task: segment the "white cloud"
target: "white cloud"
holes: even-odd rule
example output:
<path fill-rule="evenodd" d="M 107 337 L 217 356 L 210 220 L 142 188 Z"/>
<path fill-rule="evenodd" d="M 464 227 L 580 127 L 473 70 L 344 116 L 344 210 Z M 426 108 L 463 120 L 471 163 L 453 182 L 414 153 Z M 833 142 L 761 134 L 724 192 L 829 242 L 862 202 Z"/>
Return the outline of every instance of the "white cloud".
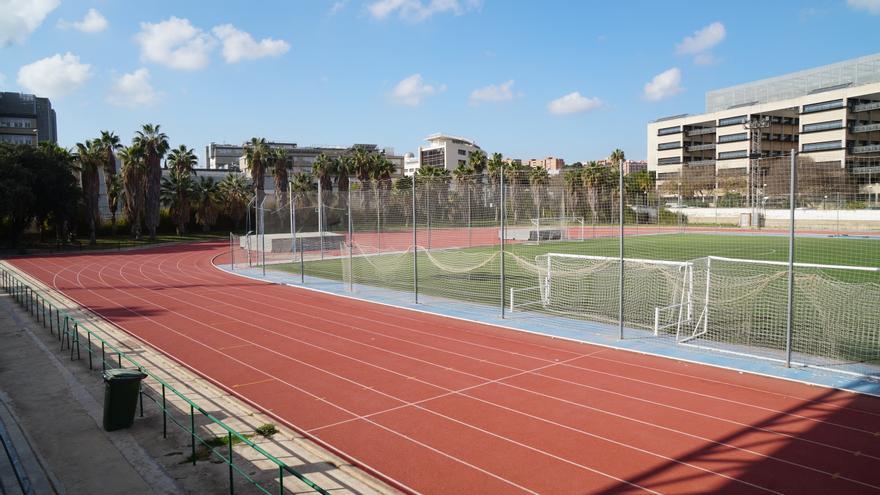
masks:
<path fill-rule="evenodd" d="M 377 0 L 368 5 L 368 11 L 375 19 L 382 20 L 395 13 L 402 19 L 414 22 L 423 21 L 438 13 L 452 13 L 456 15 L 461 15 L 475 9 L 479 9 L 482 5 L 482 0 Z"/>
<path fill-rule="evenodd" d="M 15 43 L 23 43 L 28 36 L 41 25 L 47 15 L 60 5 L 60 0 L 0 0 L 0 38 L 0 48 Z"/>
<path fill-rule="evenodd" d="M 340 12 L 345 8 L 348 1 L 349 0 L 339 0 L 334 3 L 331 7 L 329 11 L 329 15 L 334 15 Z"/>
<path fill-rule="evenodd" d="M 81 21 L 77 21 L 70 23 L 62 19 L 58 21 L 58 27 L 65 29 L 69 27 L 72 27 L 82 32 L 89 33 L 95 33 L 105 30 L 108 26 L 108 22 L 104 16 L 94 8 L 90 8 Z"/>
<path fill-rule="evenodd" d="M 597 97 L 588 98 L 575 91 L 552 101 L 548 105 L 548 109 L 552 114 L 561 115 L 586 112 L 600 107 L 602 104 L 601 100 Z"/>
<path fill-rule="evenodd" d="M 193 26 L 188 19 L 183 19 L 172 16 L 167 20 L 157 23 L 141 23 L 141 31 L 134 37 L 141 49 L 141 58 L 146 61 L 154 62 L 174 69 L 195 70 L 205 67 L 209 61 L 209 54 L 216 44 L 216 40 L 208 34 L 198 28 Z"/>
<path fill-rule="evenodd" d="M 712 65 L 718 62 L 714 55 L 710 53 L 699 53 L 694 58 L 694 62 L 696 65 L 705 66 Z"/>
<path fill-rule="evenodd" d="M 420 105 L 424 98 L 445 91 L 445 85 L 436 85 L 426 84 L 423 80 L 421 74 L 416 73 L 402 80 L 395 86 L 390 95 L 391 100 L 397 104 L 409 106 L 416 106 Z"/>
<path fill-rule="evenodd" d="M 133 108 L 134 107 L 151 105 L 157 101 L 161 95 L 155 90 L 150 82 L 150 74 L 148 69 L 144 68 L 140 68 L 131 73 L 124 74 L 115 80 L 107 96 L 107 101 L 114 105 Z"/>
<path fill-rule="evenodd" d="M 91 66 L 80 62 L 78 57 L 69 52 L 63 55 L 57 54 L 21 67 L 18 73 L 17 81 L 22 87 L 39 96 L 52 98 L 64 96 L 78 88 L 91 77 Z"/>
<path fill-rule="evenodd" d="M 657 75 L 649 82 L 644 85 L 644 97 L 651 101 L 659 101 L 682 91 L 681 82 L 681 71 L 677 68 L 672 68 Z"/>
<path fill-rule="evenodd" d="M 696 55 L 707 51 L 711 49 L 726 38 L 726 30 L 723 24 L 719 22 L 714 22 L 697 31 L 691 36 L 685 37 L 676 47 L 677 54 L 685 54 Z"/>
<path fill-rule="evenodd" d="M 471 104 L 478 104 L 482 102 L 499 102 L 508 101 L 514 99 L 515 95 L 512 89 L 514 82 L 513 80 L 509 80 L 499 85 L 489 85 L 485 87 L 477 89 L 471 92 L 470 97 Z"/>
<path fill-rule="evenodd" d="M 225 24 L 214 27 L 212 31 L 215 36 L 220 39 L 223 45 L 222 54 L 227 63 L 235 63 L 245 60 L 251 60 L 273 56 L 278 56 L 288 51 L 290 46 L 286 41 L 264 38 L 257 43 L 249 33 L 236 29 L 232 24 Z"/>
<path fill-rule="evenodd" d="M 850 8 L 857 10 L 863 10 L 868 12 L 873 15 L 877 15 L 880 14 L 880 0 L 847 0 L 847 3 Z"/>

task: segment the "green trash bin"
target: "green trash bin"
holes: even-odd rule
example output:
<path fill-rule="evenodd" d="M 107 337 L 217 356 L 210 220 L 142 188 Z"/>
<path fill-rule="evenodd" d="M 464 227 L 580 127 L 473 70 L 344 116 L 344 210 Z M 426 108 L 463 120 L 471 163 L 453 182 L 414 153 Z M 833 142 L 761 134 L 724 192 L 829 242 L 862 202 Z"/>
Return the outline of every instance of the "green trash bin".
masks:
<path fill-rule="evenodd" d="M 103 427 L 107 432 L 130 427 L 133 423 L 136 408 L 140 391 L 140 383 L 147 375 L 136 369 L 111 369 L 105 371 L 103 375 L 105 386 L 103 418 Z"/>

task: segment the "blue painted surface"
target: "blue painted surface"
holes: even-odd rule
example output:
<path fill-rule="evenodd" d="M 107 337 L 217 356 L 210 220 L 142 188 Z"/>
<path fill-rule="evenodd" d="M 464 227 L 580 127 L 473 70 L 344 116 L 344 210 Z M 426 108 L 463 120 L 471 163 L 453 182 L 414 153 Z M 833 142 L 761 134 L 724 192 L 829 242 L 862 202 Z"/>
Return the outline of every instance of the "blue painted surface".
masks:
<path fill-rule="evenodd" d="M 522 311 L 514 312 L 505 311 L 506 317 L 502 320 L 500 308 L 420 294 L 418 305 L 414 302 L 412 294 L 372 286 L 356 285 L 351 292 L 343 282 L 307 276 L 302 284 L 300 275 L 268 269 L 264 278 L 260 268 L 236 268 L 233 272 L 228 265 L 218 265 L 220 269 L 237 275 L 278 284 L 315 290 L 337 295 L 440 315 L 593 344 L 752 373 L 856 392 L 880 396 L 880 376 L 862 377 L 813 367 L 801 366 L 786 367 L 779 362 L 677 344 L 672 336 L 655 337 L 650 331 L 626 327 L 624 340 L 617 339 L 618 326 Z"/>

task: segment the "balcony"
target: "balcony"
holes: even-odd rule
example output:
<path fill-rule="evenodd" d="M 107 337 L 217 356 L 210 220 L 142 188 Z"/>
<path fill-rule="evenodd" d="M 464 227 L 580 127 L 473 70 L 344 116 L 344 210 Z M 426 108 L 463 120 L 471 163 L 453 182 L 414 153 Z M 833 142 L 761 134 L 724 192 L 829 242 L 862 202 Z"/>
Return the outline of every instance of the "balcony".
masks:
<path fill-rule="evenodd" d="M 704 160 L 696 160 L 687 162 L 686 165 L 691 166 L 705 166 L 714 165 L 715 163 L 715 159 L 706 159 Z"/>
<path fill-rule="evenodd" d="M 717 148 L 715 143 L 708 143 L 706 144 L 694 145 L 686 147 L 687 151 L 694 151 L 709 150 Z"/>
<path fill-rule="evenodd" d="M 880 130 L 880 123 L 873 124 L 859 125 L 852 126 L 852 133 L 860 133 L 867 132 L 876 131 Z"/>
<path fill-rule="evenodd" d="M 875 153 L 880 152 L 880 144 L 873 144 L 875 145 L 857 146 L 853 147 L 851 151 L 852 153 L 856 154 L 871 153 Z"/>
<path fill-rule="evenodd" d="M 708 134 L 714 134 L 717 130 L 713 127 L 706 128 L 699 128 L 690 130 L 687 132 L 687 136 L 696 136 Z"/>
<path fill-rule="evenodd" d="M 874 102 L 856 105 L 853 108 L 853 112 L 860 112 L 880 109 L 880 101 L 876 101 L 878 102 Z"/>

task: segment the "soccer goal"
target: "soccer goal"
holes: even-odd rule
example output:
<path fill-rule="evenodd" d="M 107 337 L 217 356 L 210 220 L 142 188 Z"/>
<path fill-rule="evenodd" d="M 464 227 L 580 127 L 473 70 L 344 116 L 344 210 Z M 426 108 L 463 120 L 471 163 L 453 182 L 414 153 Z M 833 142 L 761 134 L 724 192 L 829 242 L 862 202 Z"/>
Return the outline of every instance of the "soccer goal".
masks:
<path fill-rule="evenodd" d="M 583 217 L 577 216 L 564 216 L 562 217 L 540 217 L 531 219 L 532 229 L 529 236 L 529 240 L 538 243 L 549 240 L 585 240 L 585 222 Z"/>
<path fill-rule="evenodd" d="M 539 269 L 539 288 L 542 307 L 546 310 L 583 318 L 612 323 L 618 322 L 619 314 L 620 276 L 620 258 L 600 256 L 552 253 L 536 256 L 536 265 Z M 624 316 L 626 325 L 647 329 L 658 335 L 674 332 L 677 337 L 693 319 L 693 266 L 691 262 L 624 258 Z"/>
<path fill-rule="evenodd" d="M 698 312 L 690 330 L 681 335 L 680 342 L 753 356 L 777 359 L 785 349 L 788 314 L 788 262 L 708 256 L 694 262 L 694 284 L 693 305 Z M 792 317 L 792 351 L 802 359 L 823 364 L 880 360 L 880 273 L 880 268 L 857 266 L 804 263 L 794 263 L 794 277 L 793 294 L 795 302 Z"/>

